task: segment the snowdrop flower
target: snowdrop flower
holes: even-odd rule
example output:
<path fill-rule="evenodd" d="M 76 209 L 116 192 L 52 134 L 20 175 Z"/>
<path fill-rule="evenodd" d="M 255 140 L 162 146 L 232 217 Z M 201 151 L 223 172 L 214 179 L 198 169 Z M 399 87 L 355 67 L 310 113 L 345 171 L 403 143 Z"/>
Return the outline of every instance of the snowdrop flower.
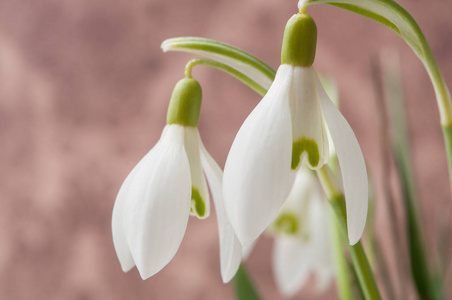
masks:
<path fill-rule="evenodd" d="M 186 78 L 178 82 L 173 92 L 169 106 L 166 125 L 159 141 L 134 168 L 125 180 L 117 196 L 113 211 L 112 222 L 113 242 L 123 271 L 127 272 L 136 265 L 141 277 L 145 279 L 155 274 L 168 264 L 177 251 L 183 238 L 190 215 L 203 219 L 209 216 L 210 210 L 206 176 L 210 187 L 217 213 L 220 242 L 221 271 L 224 282 L 229 281 L 238 269 L 241 256 L 241 247 L 225 214 L 221 191 L 222 171 L 206 150 L 201 141 L 197 127 L 201 105 L 202 91 L 198 82 L 190 78 Z"/>
<path fill-rule="evenodd" d="M 332 281 L 334 274 L 331 239 L 330 240 L 328 205 L 324 198 L 314 174 L 306 168 L 302 167 L 297 173 L 294 184 L 276 219 L 270 227 L 269 231 L 275 236 L 273 255 L 273 270 L 278 288 L 285 296 L 292 296 L 303 287 L 311 274 L 315 275 L 318 291 L 322 292 L 329 286 Z"/>
<path fill-rule="evenodd" d="M 293 184 L 295 173 L 303 163 L 314 170 L 323 166 L 328 161 L 329 149 L 326 128 L 329 129 L 337 154 L 341 170 L 346 201 L 348 233 L 350 245 L 357 243 L 363 232 L 367 215 L 367 202 L 368 188 L 366 168 L 361 150 L 351 127 L 326 94 L 312 65 L 315 57 L 316 39 L 317 32 L 315 23 L 309 15 L 300 13 L 293 16 L 287 23 L 282 46 L 281 65 L 278 69 L 273 83 L 265 96 L 248 117 L 240 129 L 234 141 L 225 165 L 223 184 L 223 193 L 226 211 L 238 238 L 244 247 L 250 245 L 276 217 Z"/>

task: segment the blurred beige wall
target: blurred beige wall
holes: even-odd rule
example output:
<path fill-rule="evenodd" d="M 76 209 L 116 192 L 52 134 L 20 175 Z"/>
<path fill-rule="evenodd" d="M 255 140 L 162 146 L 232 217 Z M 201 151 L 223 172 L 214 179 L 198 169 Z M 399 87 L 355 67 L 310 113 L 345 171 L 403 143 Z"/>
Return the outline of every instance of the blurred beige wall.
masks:
<path fill-rule="evenodd" d="M 156 142 L 165 123 L 166 109 L 173 86 L 183 75 L 184 65 L 192 56 L 179 53 L 161 53 L 160 44 L 166 38 L 180 36 L 199 36 L 217 39 L 249 51 L 276 68 L 279 63 L 282 34 L 287 19 L 297 11 L 297 1 L 253 0 L 249 1 L 161 0 L 109 1 L 105 0 L 1 0 L 0 8 L 0 299 L 232 299 L 231 286 L 222 284 L 219 268 L 218 240 L 215 216 L 203 221 L 191 219 L 180 249 L 170 264 L 149 280 L 142 281 L 135 269 L 125 275 L 121 270 L 112 244 L 110 225 L 112 208 L 117 191 L 129 171 Z M 336 78 L 339 85 L 343 112 L 356 132 L 378 189 L 381 167 L 374 93 L 371 78 L 370 62 L 384 47 L 396 48 L 400 53 L 410 120 L 415 164 L 420 185 L 419 191 L 427 232 L 433 232 L 438 214 L 450 205 L 446 160 L 433 90 L 423 66 L 408 47 L 393 33 L 374 22 L 330 6 L 316 6 L 308 9 L 318 24 L 318 49 L 315 66 L 323 74 Z M 222 167 L 234 137 L 242 122 L 260 99 L 254 92 L 221 72 L 204 67 L 196 67 L 193 75 L 203 85 L 204 101 L 199 127 L 206 147 Z M 452 87 L 452 5 L 450 0 L 401 0 L 423 29 L 448 84 Z M 249 269 L 266 299 L 280 299 L 271 272 L 271 239 L 263 237 L 248 262 Z M 308 286 L 296 299 L 312 299 L 316 293 Z M 336 294 L 332 287 L 321 299 L 331 299 Z M 385 230 L 385 215 L 381 214 L 378 229 Z"/>

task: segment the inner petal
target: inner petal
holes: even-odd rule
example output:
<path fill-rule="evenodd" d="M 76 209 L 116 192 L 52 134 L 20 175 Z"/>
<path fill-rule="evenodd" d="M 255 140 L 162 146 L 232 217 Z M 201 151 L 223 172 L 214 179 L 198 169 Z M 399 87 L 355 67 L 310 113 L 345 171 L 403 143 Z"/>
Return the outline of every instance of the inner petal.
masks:
<path fill-rule="evenodd" d="M 190 166 L 191 179 L 192 183 L 191 205 L 190 214 L 201 219 L 207 218 L 210 213 L 209 195 L 206 182 L 201 163 L 200 156 L 200 139 L 198 129 L 195 127 L 185 127 L 185 139 L 184 144 Z"/>
<path fill-rule="evenodd" d="M 315 86 L 315 83 L 311 67 L 295 67 L 292 85 L 290 92 L 290 104 L 292 123 L 293 149 L 292 152 L 292 162 L 291 169 L 296 171 L 305 158 L 308 166 L 312 169 L 318 169 L 328 160 L 328 145 L 323 117 Z"/>

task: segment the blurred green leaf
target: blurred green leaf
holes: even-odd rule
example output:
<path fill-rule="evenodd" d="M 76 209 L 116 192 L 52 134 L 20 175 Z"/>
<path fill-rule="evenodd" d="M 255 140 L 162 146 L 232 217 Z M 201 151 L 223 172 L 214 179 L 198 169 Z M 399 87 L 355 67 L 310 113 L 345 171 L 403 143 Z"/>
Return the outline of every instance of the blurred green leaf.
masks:
<path fill-rule="evenodd" d="M 391 125 L 393 130 L 392 135 L 392 141 L 398 173 L 400 180 L 404 203 L 406 224 L 408 232 L 408 243 L 411 271 L 415 286 L 421 299 L 435 299 L 433 283 L 429 268 L 429 263 L 423 236 L 423 229 L 420 225 L 421 221 L 419 209 L 417 205 L 418 200 L 417 198 L 416 183 L 412 167 L 411 153 L 405 112 L 403 90 L 400 74 L 398 67 L 398 62 L 390 57 L 384 57 L 385 63 L 383 73 L 384 85 L 390 113 Z"/>
<path fill-rule="evenodd" d="M 260 297 L 251 279 L 246 270 L 245 265 L 241 264 L 234 278 L 233 279 L 233 283 L 235 290 L 236 295 L 236 299 L 241 300 L 259 300 Z"/>

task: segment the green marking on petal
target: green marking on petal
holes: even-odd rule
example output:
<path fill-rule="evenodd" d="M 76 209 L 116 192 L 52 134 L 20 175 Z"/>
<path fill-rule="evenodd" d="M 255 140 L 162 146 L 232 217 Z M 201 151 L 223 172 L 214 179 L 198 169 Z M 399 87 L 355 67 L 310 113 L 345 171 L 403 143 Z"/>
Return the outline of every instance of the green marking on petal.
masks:
<path fill-rule="evenodd" d="M 292 158 L 291 169 L 293 170 L 297 169 L 297 168 L 300 163 L 301 156 L 305 151 L 308 156 L 308 160 L 311 167 L 317 167 L 320 161 L 320 157 L 319 148 L 315 140 L 306 138 L 301 138 L 293 143 Z"/>
<path fill-rule="evenodd" d="M 192 194 L 191 199 L 192 197 L 192 202 L 194 202 L 194 205 L 192 205 L 191 212 L 201 218 L 205 216 L 206 211 L 206 207 L 203 199 L 197 188 L 193 187 L 192 188 Z M 193 211 L 193 207 L 195 210 L 197 211 Z"/>
<path fill-rule="evenodd" d="M 282 233 L 287 234 L 293 235 L 297 233 L 299 229 L 299 223 L 295 215 L 288 213 L 282 213 L 284 214 L 280 214 L 273 224 L 273 227 L 278 231 Z"/>

